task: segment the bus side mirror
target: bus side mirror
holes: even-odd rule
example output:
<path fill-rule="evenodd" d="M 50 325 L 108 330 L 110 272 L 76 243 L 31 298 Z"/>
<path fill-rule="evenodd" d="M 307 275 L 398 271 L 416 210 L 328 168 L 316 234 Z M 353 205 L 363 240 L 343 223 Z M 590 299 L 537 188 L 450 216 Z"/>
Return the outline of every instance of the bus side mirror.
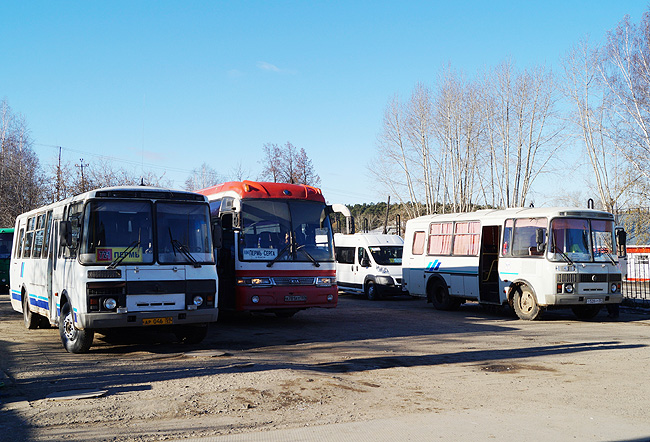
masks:
<path fill-rule="evenodd" d="M 70 221 L 60 221 L 59 236 L 59 242 L 61 246 L 66 247 L 70 247 L 72 244 L 72 227 Z"/>
<path fill-rule="evenodd" d="M 617 253 L 619 257 L 625 257 L 627 256 L 626 249 L 626 231 L 621 228 L 616 230 L 617 252 Z"/>
<path fill-rule="evenodd" d="M 545 248 L 545 230 L 541 228 L 537 228 L 539 229 L 536 229 L 536 241 L 537 251 L 539 252 L 543 252 Z"/>
<path fill-rule="evenodd" d="M 361 266 L 365 268 L 366 268 L 370 267 L 370 263 L 369 258 L 365 257 L 364 257 L 361 262 Z"/>
<path fill-rule="evenodd" d="M 212 224 L 212 231 L 213 245 L 215 249 L 221 249 L 223 242 L 223 230 L 220 219 L 215 219 Z"/>

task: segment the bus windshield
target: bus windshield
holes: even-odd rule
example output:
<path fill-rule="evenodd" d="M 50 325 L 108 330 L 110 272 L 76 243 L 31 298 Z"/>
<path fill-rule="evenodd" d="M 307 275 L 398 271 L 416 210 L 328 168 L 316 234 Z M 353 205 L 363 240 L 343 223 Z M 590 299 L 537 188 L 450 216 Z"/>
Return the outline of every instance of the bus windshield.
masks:
<path fill-rule="evenodd" d="M 378 265 L 382 265 L 387 266 L 393 265 L 398 266 L 402 264 L 402 256 L 403 246 L 370 246 L 369 249 L 375 261 Z"/>
<path fill-rule="evenodd" d="M 119 258 L 119 263 L 130 264 L 150 264 L 154 262 L 154 220 L 152 203 L 148 201 L 102 201 L 90 201 L 86 206 L 84 214 L 84 229 L 80 252 L 80 261 L 85 264 L 110 264 Z M 156 242 L 159 263 L 180 263 L 213 262 L 212 245 L 210 241 L 207 210 L 207 205 L 160 202 L 156 204 L 157 229 Z"/>
<path fill-rule="evenodd" d="M 263 200 L 247 200 L 242 202 L 242 227 L 239 240 L 239 259 L 245 261 L 310 261 L 314 262 L 334 261 L 331 229 L 330 222 L 323 203 L 305 201 Z"/>
<path fill-rule="evenodd" d="M 573 218 L 555 218 L 551 224 L 551 242 L 549 250 L 550 259 L 557 261 L 566 261 L 566 257 L 575 262 L 614 262 L 614 226 L 612 220 L 593 220 Z"/>

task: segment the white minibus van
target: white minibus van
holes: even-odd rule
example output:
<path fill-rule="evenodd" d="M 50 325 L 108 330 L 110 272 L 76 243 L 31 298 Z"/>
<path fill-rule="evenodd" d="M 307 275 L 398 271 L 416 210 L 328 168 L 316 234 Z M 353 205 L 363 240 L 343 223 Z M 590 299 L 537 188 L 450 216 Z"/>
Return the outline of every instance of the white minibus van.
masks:
<path fill-rule="evenodd" d="M 334 238 L 337 266 L 336 273 L 337 285 L 342 290 L 364 294 L 369 300 L 375 300 L 383 296 L 401 294 L 402 273 L 401 269 L 402 259 L 403 240 L 399 235 L 367 233 L 345 234 L 336 233 Z"/>

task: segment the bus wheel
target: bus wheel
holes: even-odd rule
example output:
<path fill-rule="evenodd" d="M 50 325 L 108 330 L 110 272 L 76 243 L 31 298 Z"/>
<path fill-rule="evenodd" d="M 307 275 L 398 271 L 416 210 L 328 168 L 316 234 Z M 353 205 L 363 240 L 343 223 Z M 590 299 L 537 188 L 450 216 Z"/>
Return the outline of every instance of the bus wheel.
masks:
<path fill-rule="evenodd" d="M 462 299 L 450 296 L 447 286 L 438 280 L 431 285 L 429 290 L 430 292 L 429 296 L 435 309 L 444 311 L 455 310 L 462 304 Z"/>
<path fill-rule="evenodd" d="M 81 330 L 76 328 L 74 324 L 74 318 L 70 303 L 63 304 L 61 311 L 61 316 L 59 320 L 59 332 L 64 348 L 71 353 L 86 353 L 92 344 L 94 336 L 94 331 L 89 329 Z"/>
<path fill-rule="evenodd" d="M 208 327 L 207 323 L 202 325 L 192 326 L 178 326 L 174 331 L 176 338 L 183 344 L 189 345 L 200 344 L 207 335 L 208 331 Z"/>
<path fill-rule="evenodd" d="M 603 305 L 581 305 L 579 306 L 575 306 L 571 308 L 576 317 L 581 320 L 590 320 L 594 318 L 600 311 Z"/>
<path fill-rule="evenodd" d="M 365 283 L 364 291 L 367 299 L 370 300 L 378 300 L 379 298 L 379 294 L 375 282 L 370 280 Z"/>
<path fill-rule="evenodd" d="M 542 310 L 537 303 L 534 293 L 527 286 L 523 286 L 516 289 L 514 296 L 513 305 L 515 312 L 520 319 L 525 320 L 536 320 L 541 316 Z"/>
<path fill-rule="evenodd" d="M 40 319 L 38 314 L 33 313 L 30 309 L 29 304 L 29 300 L 27 294 L 23 294 L 23 308 L 24 324 L 27 329 L 36 329 L 40 323 Z"/>

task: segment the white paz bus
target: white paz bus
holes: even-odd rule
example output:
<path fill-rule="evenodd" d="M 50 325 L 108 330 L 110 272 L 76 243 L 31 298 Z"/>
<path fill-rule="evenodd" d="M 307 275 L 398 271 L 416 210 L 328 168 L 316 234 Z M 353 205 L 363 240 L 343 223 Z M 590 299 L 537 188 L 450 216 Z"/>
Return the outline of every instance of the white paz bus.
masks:
<path fill-rule="evenodd" d="M 200 194 L 143 187 L 116 187 L 93 190 L 20 215 L 16 221 L 10 268 L 10 291 L 12 307 L 24 315 L 25 326 L 30 329 L 43 325 L 58 325 L 65 350 L 74 353 L 86 352 L 91 346 L 95 331 L 119 327 L 169 326 L 183 342 L 196 343 L 205 337 L 209 323 L 217 320 L 217 283 L 207 199 Z"/>
<path fill-rule="evenodd" d="M 615 250 L 625 250 L 624 243 L 617 249 L 615 241 L 624 242 L 624 234 L 615 235 L 614 217 L 609 213 L 595 210 L 571 208 L 517 208 L 502 210 L 481 210 L 476 212 L 424 216 L 407 221 L 403 257 L 403 289 L 409 291 L 411 295 L 425 297 L 439 310 L 454 310 L 466 300 L 474 300 L 486 304 L 499 305 L 510 304 L 520 319 L 535 320 L 546 308 L 570 307 L 579 319 L 592 319 L 604 304 L 618 304 L 622 302 L 621 285 L 621 274 Z"/>

